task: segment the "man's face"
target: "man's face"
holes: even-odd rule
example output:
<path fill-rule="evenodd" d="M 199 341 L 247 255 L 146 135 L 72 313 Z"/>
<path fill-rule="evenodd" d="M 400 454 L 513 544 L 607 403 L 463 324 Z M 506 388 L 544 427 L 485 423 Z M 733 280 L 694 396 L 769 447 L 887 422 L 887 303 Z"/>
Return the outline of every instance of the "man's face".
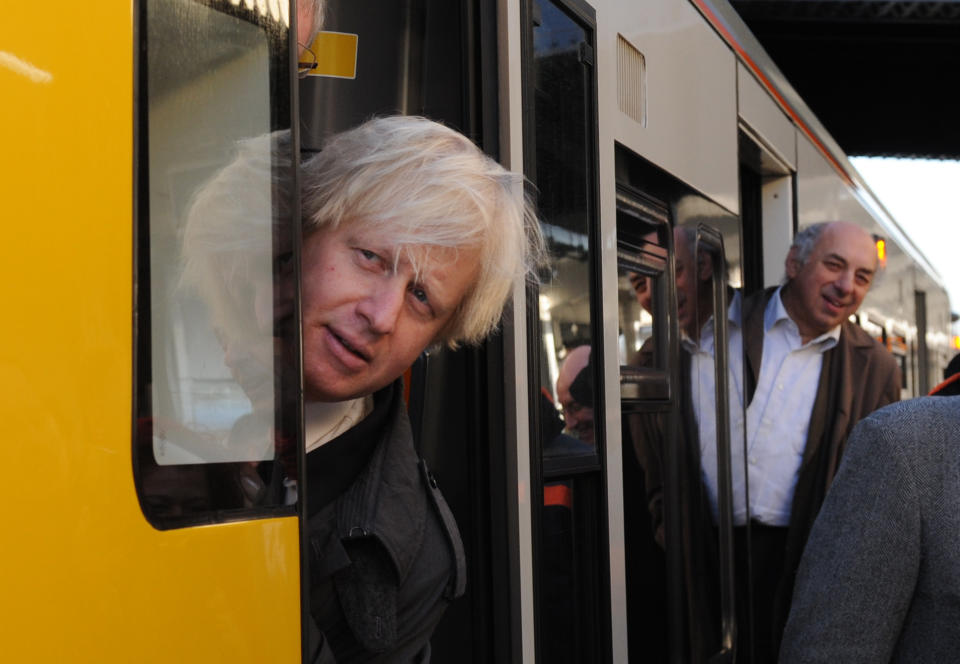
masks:
<path fill-rule="evenodd" d="M 298 43 L 300 46 L 300 54 L 302 55 L 306 48 L 310 47 L 312 39 L 315 35 L 315 30 L 319 30 L 320 26 L 314 26 L 315 8 L 317 2 L 321 2 L 324 0 L 297 0 L 297 15 Z"/>
<path fill-rule="evenodd" d="M 565 428 L 571 435 L 588 444 L 594 444 L 595 437 L 594 430 L 594 411 L 592 407 L 585 406 L 574 399 L 570 391 L 570 387 L 579 374 L 588 364 L 591 349 L 587 346 L 580 346 L 572 351 L 565 359 L 557 379 L 557 396 L 563 412 Z"/>
<path fill-rule="evenodd" d="M 652 315 L 652 278 L 636 272 L 629 272 L 628 279 L 633 288 L 638 302 L 644 310 Z"/>
<path fill-rule="evenodd" d="M 823 334 L 841 323 L 858 309 L 870 287 L 877 267 L 876 249 L 871 237 L 862 229 L 852 224 L 837 222 L 824 229 L 806 262 L 801 266 L 791 250 L 786 262 L 786 272 L 789 281 L 783 292 L 784 305 L 797 326 L 804 342 Z"/>
<path fill-rule="evenodd" d="M 679 326 L 681 331 L 685 331 L 689 336 L 694 337 L 698 336 L 699 328 L 703 321 L 697 321 L 698 313 L 698 271 L 694 256 L 694 248 L 679 231 L 674 233 L 676 282 Z"/>
<path fill-rule="evenodd" d="M 340 401 L 373 393 L 397 379 L 435 339 L 451 318 L 476 277 L 479 267 L 478 251 L 467 248 L 456 249 L 433 247 L 416 249 L 421 270 L 418 275 L 403 253 L 394 267 L 398 249 L 357 224 L 344 224 L 335 229 L 322 229 L 305 238 L 302 255 L 302 303 L 304 380 L 307 399 L 314 401 Z"/>

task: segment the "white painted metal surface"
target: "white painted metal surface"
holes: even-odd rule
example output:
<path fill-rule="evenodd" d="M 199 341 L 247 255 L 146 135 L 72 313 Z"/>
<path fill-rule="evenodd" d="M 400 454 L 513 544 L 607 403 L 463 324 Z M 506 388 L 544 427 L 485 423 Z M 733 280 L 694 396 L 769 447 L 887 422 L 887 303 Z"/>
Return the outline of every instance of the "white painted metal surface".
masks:
<path fill-rule="evenodd" d="M 651 0 L 643 2 L 604 1 L 595 3 L 598 20 L 598 72 L 601 83 L 601 125 L 612 124 L 614 139 L 706 195 L 735 214 L 739 209 L 737 181 L 736 61 L 733 53 L 692 6 L 684 0 Z M 646 67 L 646 127 L 619 111 L 616 105 L 616 46 L 618 33 L 644 55 Z"/>

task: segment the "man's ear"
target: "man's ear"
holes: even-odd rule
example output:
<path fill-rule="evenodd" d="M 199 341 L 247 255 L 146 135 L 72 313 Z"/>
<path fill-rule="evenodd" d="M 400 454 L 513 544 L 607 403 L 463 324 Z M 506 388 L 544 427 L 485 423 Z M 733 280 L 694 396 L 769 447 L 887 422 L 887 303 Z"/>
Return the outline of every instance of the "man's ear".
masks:
<path fill-rule="evenodd" d="M 791 247 L 785 260 L 785 272 L 789 281 L 795 278 L 799 272 L 801 265 L 797 257 L 797 251 L 796 247 Z"/>

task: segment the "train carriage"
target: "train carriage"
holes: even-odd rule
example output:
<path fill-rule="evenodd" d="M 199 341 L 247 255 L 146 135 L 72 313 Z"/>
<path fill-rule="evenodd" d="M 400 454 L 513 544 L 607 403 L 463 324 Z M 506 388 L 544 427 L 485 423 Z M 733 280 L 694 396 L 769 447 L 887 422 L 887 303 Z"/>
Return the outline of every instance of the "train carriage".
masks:
<path fill-rule="evenodd" d="M 125 3 L 13 4 L 0 25 L 0 140 L 7 155 L 2 194 L 9 233 L 0 267 L 8 311 L 3 358 L 7 523 L 0 585 L 5 652 L 10 661 L 307 661 L 309 549 L 303 545 L 305 510 L 289 479 L 304 471 L 296 293 L 299 242 L 298 159 L 320 149 L 324 137 L 379 113 L 423 114 L 457 128 L 507 167 L 527 174 L 552 255 L 537 287 L 517 283 L 500 333 L 477 348 L 429 351 L 407 372 L 407 404 L 420 448 L 456 515 L 469 562 L 466 596 L 453 604 L 433 636 L 433 661 L 521 662 L 733 661 L 748 624 L 736 621 L 729 486 L 705 529 L 718 557 L 699 562 L 683 556 L 684 456 L 665 446 L 662 533 L 648 508 L 644 474 L 631 444 L 631 418 L 661 430 L 668 440 L 694 422 L 680 395 L 686 359 L 676 233 L 680 228 L 709 259 L 713 311 L 726 310 L 731 297 L 778 283 L 792 236 L 814 222 L 845 218 L 873 234 L 886 269 L 854 318 L 899 360 L 904 398 L 926 394 L 949 359 L 950 306 L 942 281 L 723 0 L 407 0 L 398 3 L 326 0 L 321 34 L 299 46 L 297 2 L 246 0 L 136 0 Z M 577 414 L 563 407 L 557 380 L 566 359 L 585 345 L 591 357 L 578 385 L 594 415 L 573 443 L 560 432 Z M 744 440 L 727 419 L 732 395 L 720 379 L 700 403 L 716 405 L 718 463 L 731 464 Z M 242 157 L 260 165 L 243 197 L 216 197 L 214 184 Z M 719 320 L 712 328 L 718 377 L 737 364 Z M 714 565 L 715 588 L 701 588 L 700 564 Z M 650 289 L 646 306 L 634 294 L 638 276 Z M 253 318 L 230 304 L 257 301 Z"/>

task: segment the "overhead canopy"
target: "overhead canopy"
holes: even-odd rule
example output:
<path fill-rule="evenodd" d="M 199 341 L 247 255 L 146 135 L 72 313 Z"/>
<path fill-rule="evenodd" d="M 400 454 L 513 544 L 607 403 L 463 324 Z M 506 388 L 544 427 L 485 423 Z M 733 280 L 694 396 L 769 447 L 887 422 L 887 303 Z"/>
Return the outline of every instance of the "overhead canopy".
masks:
<path fill-rule="evenodd" d="M 844 0 L 731 0 L 731 4 L 802 98 L 847 155 L 863 155 L 960 159 L 960 103 L 955 89 L 960 69 L 960 0 L 941 2 L 915 2 Z"/>

